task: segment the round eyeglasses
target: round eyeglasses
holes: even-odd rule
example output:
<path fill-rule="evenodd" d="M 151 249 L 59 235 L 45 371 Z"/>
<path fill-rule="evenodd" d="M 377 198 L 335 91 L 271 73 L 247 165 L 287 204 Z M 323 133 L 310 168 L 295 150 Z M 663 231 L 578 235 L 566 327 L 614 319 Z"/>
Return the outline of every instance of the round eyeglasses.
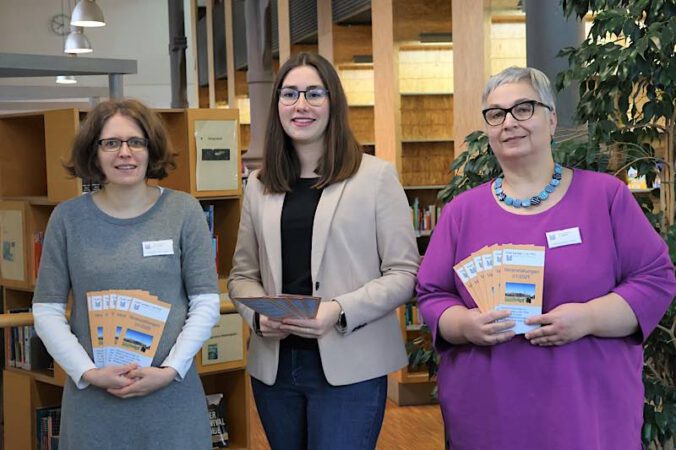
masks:
<path fill-rule="evenodd" d="M 144 138 L 136 137 L 132 137 L 126 140 L 115 138 L 100 139 L 98 142 L 99 147 L 102 151 L 109 152 L 115 152 L 120 150 L 123 143 L 126 143 L 129 150 L 133 152 L 137 152 L 142 151 L 146 149 L 148 144 L 148 140 Z"/>
<path fill-rule="evenodd" d="M 552 111 L 552 107 L 550 106 L 535 100 L 527 100 L 518 103 L 507 109 L 495 107 L 482 110 L 482 114 L 486 123 L 491 126 L 498 126 L 503 124 L 509 112 L 516 121 L 524 121 L 529 119 L 533 116 L 536 105 L 541 106 L 551 111 Z"/>
<path fill-rule="evenodd" d="M 317 107 L 322 105 L 326 100 L 329 94 L 327 89 L 319 87 L 314 87 L 304 90 L 300 90 L 293 88 L 288 87 L 279 89 L 278 93 L 279 95 L 279 101 L 282 105 L 289 106 L 296 104 L 300 97 L 300 93 L 304 95 L 306 101 L 309 105 Z"/>

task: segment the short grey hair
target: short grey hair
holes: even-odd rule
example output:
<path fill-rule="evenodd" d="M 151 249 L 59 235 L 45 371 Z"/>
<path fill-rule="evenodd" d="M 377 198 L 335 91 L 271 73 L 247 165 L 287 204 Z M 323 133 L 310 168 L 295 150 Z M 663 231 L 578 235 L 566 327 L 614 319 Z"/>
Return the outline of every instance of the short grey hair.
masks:
<path fill-rule="evenodd" d="M 504 84 L 515 83 L 525 81 L 529 83 L 539 96 L 541 102 L 549 106 L 555 111 L 556 107 L 550 82 L 547 76 L 541 71 L 535 68 L 511 66 L 491 77 L 488 81 L 484 89 L 482 97 L 482 106 L 486 107 L 487 97 L 498 87 Z"/>

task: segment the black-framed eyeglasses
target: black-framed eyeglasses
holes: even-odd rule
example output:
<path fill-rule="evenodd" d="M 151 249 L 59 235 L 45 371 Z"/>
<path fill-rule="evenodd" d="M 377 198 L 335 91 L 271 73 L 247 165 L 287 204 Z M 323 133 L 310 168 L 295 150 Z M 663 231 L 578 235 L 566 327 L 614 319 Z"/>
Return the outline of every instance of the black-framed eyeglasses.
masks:
<path fill-rule="evenodd" d="M 503 124 L 509 112 L 515 120 L 520 121 L 524 121 L 529 119 L 533 116 L 536 105 L 541 106 L 551 111 L 552 111 L 552 107 L 536 100 L 527 100 L 518 103 L 507 109 L 495 107 L 482 110 L 482 114 L 487 124 L 491 126 L 498 126 Z"/>
<path fill-rule="evenodd" d="M 325 102 L 329 95 L 329 91 L 327 89 L 320 87 L 314 87 L 304 90 L 300 90 L 290 87 L 280 88 L 278 92 L 279 96 L 279 101 L 282 105 L 291 106 L 295 104 L 300 97 L 300 94 L 303 94 L 307 103 L 312 106 L 320 106 Z"/>
<path fill-rule="evenodd" d="M 102 151 L 109 152 L 115 152 L 120 150 L 123 143 L 126 143 L 130 151 L 134 152 L 138 152 L 147 149 L 148 141 L 146 138 L 135 137 L 131 137 L 130 139 L 124 140 L 117 138 L 110 138 L 102 139 L 98 140 L 99 147 Z"/>

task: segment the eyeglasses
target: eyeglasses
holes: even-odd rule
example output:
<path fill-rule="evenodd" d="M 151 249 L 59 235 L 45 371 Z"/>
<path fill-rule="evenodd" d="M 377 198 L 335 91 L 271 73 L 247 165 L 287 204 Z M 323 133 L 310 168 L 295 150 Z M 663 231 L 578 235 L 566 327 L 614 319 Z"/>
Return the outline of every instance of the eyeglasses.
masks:
<path fill-rule="evenodd" d="M 98 140 L 99 147 L 102 151 L 109 152 L 115 152 L 120 150 L 123 143 L 126 143 L 130 151 L 134 152 L 138 152 L 147 149 L 148 141 L 147 139 L 138 137 L 131 137 L 130 139 L 124 140 L 116 138 L 112 138 L 102 139 Z"/>
<path fill-rule="evenodd" d="M 288 87 L 286 88 L 279 89 L 279 101 L 282 105 L 289 106 L 295 105 L 299 98 L 301 93 L 303 94 L 307 103 L 312 106 L 321 106 L 325 101 L 329 94 L 329 90 L 319 87 L 314 87 L 303 91 Z"/>
<path fill-rule="evenodd" d="M 536 104 L 552 111 L 552 107 L 538 101 L 532 100 L 527 100 L 516 104 L 509 108 L 488 108 L 483 110 L 482 114 L 487 124 L 491 126 L 498 126 L 503 124 L 509 112 L 516 121 L 524 121 L 529 119 L 533 116 Z"/>

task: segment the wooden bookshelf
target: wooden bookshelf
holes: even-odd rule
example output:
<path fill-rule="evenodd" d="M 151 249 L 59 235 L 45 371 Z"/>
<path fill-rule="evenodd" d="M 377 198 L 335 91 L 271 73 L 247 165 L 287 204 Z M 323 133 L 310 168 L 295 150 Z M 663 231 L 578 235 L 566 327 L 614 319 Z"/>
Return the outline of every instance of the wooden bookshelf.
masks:
<path fill-rule="evenodd" d="M 81 182 L 69 176 L 62 166 L 69 156 L 73 140 L 88 111 L 71 108 L 0 116 L 0 215 L 7 210 L 11 220 L 19 219 L 15 251 L 21 251 L 23 276 L 16 279 L 0 278 L 3 289 L 3 311 L 30 307 L 35 283 L 35 259 L 33 241 L 34 233 L 44 230 L 55 205 L 82 192 Z M 225 290 L 225 278 L 230 271 L 240 216 L 242 186 L 241 181 L 241 155 L 239 115 L 237 109 L 168 109 L 157 111 L 166 123 L 177 158 L 177 169 L 158 184 L 166 187 L 187 192 L 199 199 L 202 205 L 214 204 L 214 233 L 218 235 L 219 288 Z M 18 367 L 9 367 L 7 354 L 3 374 L 4 445 L 5 449 L 36 449 L 36 410 L 41 407 L 60 405 L 65 373 L 57 366 L 52 369 L 28 370 Z M 248 327 L 242 320 L 242 359 L 203 366 L 200 352 L 196 357 L 196 365 L 207 393 L 223 393 L 226 406 L 227 421 L 231 444 L 229 448 L 244 449 L 249 447 L 249 415 L 248 376 L 245 370 Z M 212 120 L 234 122 L 234 144 L 230 152 L 236 181 L 232 189 L 200 190 L 197 183 L 198 147 L 195 141 L 195 122 Z M 32 315 L 28 313 L 0 315 L 0 326 L 10 328 L 32 324 Z M 222 313 L 237 314 L 232 304 L 223 304 Z"/>

